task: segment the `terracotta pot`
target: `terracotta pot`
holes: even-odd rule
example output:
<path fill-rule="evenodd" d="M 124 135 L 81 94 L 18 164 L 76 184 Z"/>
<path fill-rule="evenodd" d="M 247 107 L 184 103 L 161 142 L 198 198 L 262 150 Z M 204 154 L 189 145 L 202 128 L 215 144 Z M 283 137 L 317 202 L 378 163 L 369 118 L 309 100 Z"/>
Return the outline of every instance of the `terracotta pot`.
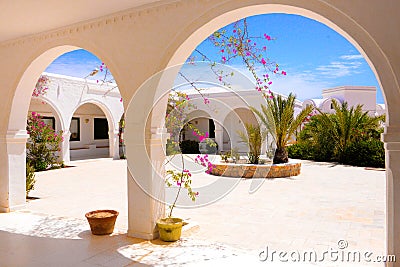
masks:
<path fill-rule="evenodd" d="M 163 241 L 171 242 L 179 240 L 181 236 L 181 232 L 183 223 L 183 220 L 179 218 L 162 218 L 157 221 L 157 226 L 159 230 L 160 238 Z"/>
<path fill-rule="evenodd" d="M 97 211 L 92 211 L 85 214 L 90 226 L 92 234 L 97 235 L 108 235 L 112 233 L 113 233 L 114 229 L 115 222 L 119 213 L 118 211 L 112 210 L 95 210 Z"/>

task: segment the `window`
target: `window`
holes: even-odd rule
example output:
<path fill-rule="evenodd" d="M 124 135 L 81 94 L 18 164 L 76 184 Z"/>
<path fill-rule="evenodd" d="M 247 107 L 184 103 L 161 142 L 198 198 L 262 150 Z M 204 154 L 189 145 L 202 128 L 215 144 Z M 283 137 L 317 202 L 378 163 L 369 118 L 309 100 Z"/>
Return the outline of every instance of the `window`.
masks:
<path fill-rule="evenodd" d="M 209 119 L 209 137 L 211 138 L 215 138 L 215 125 L 213 119 Z"/>
<path fill-rule="evenodd" d="M 50 128 L 51 126 L 54 131 L 55 129 L 55 118 L 53 117 L 42 117 L 42 119 L 45 124 L 50 126 Z"/>
<path fill-rule="evenodd" d="M 100 139 L 108 139 L 108 123 L 106 118 L 94 118 L 94 138 L 95 140 Z"/>
<path fill-rule="evenodd" d="M 333 109 L 334 109 L 333 104 L 331 101 L 330 108 Z"/>
<path fill-rule="evenodd" d="M 71 134 L 70 139 L 70 141 L 80 141 L 80 119 L 75 117 L 73 117 L 71 121 L 70 130 Z"/>

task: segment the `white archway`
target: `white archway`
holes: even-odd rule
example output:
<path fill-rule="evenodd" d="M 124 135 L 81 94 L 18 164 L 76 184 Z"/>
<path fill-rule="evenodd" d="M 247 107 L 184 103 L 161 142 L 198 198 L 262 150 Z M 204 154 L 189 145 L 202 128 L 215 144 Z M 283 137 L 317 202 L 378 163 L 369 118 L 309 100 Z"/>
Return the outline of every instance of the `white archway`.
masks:
<path fill-rule="evenodd" d="M 70 116 L 66 120 L 68 125 L 71 125 L 72 120 L 78 110 L 88 105 L 93 105 L 101 110 L 105 116 L 107 121 L 108 127 L 108 156 L 115 159 L 119 159 L 119 137 L 118 118 L 114 116 L 118 115 L 120 114 L 115 114 L 116 112 L 111 111 L 107 105 L 96 99 L 87 99 L 80 102 L 74 109 Z M 83 135 L 88 137 L 84 139 L 88 139 L 91 141 L 86 140 L 87 144 L 83 144 L 84 149 L 95 150 L 101 148 L 106 148 L 104 144 L 95 144 L 96 140 L 92 140 L 91 129 L 90 132 Z M 91 113 L 91 118 L 83 118 L 84 121 L 80 121 L 80 124 L 84 126 L 90 123 L 90 127 L 93 127 L 93 123 L 94 118 Z M 79 148 L 69 148 L 72 149 L 82 149 L 82 144 L 78 144 Z M 93 150 L 88 152 L 94 152 Z M 99 116 L 100 114 L 96 114 Z M 85 130 L 88 131 L 88 129 Z M 68 145 L 71 146 L 71 144 Z"/>
<path fill-rule="evenodd" d="M 400 244 L 394 245 L 394 236 L 400 236 L 400 225 L 395 226 L 395 218 L 400 222 L 400 214 L 396 213 L 393 207 L 395 203 L 400 206 L 400 199 L 393 193 L 393 176 L 400 176 L 400 172 L 392 173 L 390 161 L 390 153 L 397 155 L 398 139 L 391 134 L 399 132 L 400 124 L 400 112 L 395 112 L 395 101 L 399 96 L 396 76 L 390 64 L 379 45 L 365 29 L 344 12 L 329 5 L 318 5 L 313 1 L 297 3 L 295 7 L 291 1 L 278 1 L 282 4 L 265 4 L 263 0 L 246 2 L 230 1 L 220 5 L 218 9 L 194 20 L 183 29 L 169 46 L 167 54 L 162 62 L 166 68 L 171 68 L 184 62 L 197 45 L 216 30 L 240 18 L 252 15 L 270 13 L 285 13 L 301 15 L 321 22 L 335 30 L 351 42 L 366 59 L 377 78 L 382 88 L 387 106 L 387 118 L 388 124 L 384 140 L 388 143 L 393 143 L 392 152 L 387 151 L 388 203 L 388 253 L 393 255 L 395 251 L 400 251 Z M 145 144 L 142 152 L 150 155 L 150 162 L 162 162 L 162 156 L 158 152 L 163 143 L 159 143 L 158 130 L 165 114 L 166 98 L 163 104 L 158 107 L 157 112 L 153 112 L 150 119 L 140 114 L 128 114 L 129 121 L 127 121 L 128 128 L 132 130 L 136 127 L 143 127 L 150 138 L 143 142 Z M 169 74 L 161 75 L 145 85 L 148 99 L 153 100 L 153 103 L 148 102 L 149 108 L 154 103 L 158 101 L 163 92 L 156 89 L 163 89 L 159 87 L 162 83 L 164 88 L 171 88 L 178 70 L 169 69 Z M 148 214 L 152 223 L 160 213 L 152 209 Z M 161 185 L 151 184 L 146 192 L 150 192 Z M 151 223 L 148 229 L 149 236 L 153 236 L 154 232 Z M 146 176 L 144 172 L 134 174 L 135 177 Z M 140 166 L 132 162 L 131 170 Z M 142 143 L 140 138 L 132 144 Z M 146 120 L 146 124 L 138 123 L 144 119 Z M 153 98 L 148 96 L 153 94 Z M 400 155 L 395 157 L 400 159 Z"/>

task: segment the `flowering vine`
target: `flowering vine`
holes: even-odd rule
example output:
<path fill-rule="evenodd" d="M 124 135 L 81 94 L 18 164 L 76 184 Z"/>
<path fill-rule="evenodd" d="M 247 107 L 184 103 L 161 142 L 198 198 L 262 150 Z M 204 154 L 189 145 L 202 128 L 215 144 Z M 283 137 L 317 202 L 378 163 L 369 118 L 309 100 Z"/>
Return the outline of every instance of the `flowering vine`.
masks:
<path fill-rule="evenodd" d="M 46 75 L 41 75 L 38 80 L 32 93 L 33 98 L 34 97 L 37 97 L 45 95 L 47 93 L 48 87 L 50 83 L 50 78 Z"/>

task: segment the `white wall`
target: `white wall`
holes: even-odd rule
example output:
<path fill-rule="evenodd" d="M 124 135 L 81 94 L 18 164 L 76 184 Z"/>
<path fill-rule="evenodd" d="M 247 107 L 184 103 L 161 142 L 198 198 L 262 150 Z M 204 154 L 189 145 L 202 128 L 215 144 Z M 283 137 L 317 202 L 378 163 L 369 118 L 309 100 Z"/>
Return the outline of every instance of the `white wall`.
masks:
<path fill-rule="evenodd" d="M 62 147 L 63 160 L 67 163 L 70 159 L 70 153 L 65 151 L 71 149 L 71 158 L 93 157 L 97 156 L 101 157 L 108 156 L 115 158 L 119 158 L 118 132 L 118 123 L 124 111 L 123 105 L 121 101 L 121 96 L 115 84 L 101 84 L 94 81 L 54 74 L 45 73 L 50 79 L 49 89 L 46 94 L 38 98 L 32 96 L 29 112 L 35 111 L 44 116 L 53 116 L 56 120 L 56 131 L 62 130 L 64 133 L 65 142 Z M 94 118 L 108 118 L 110 139 L 97 140 L 93 140 Z M 80 117 L 80 141 L 75 141 L 67 142 L 69 139 L 69 131 L 72 117 Z"/>

